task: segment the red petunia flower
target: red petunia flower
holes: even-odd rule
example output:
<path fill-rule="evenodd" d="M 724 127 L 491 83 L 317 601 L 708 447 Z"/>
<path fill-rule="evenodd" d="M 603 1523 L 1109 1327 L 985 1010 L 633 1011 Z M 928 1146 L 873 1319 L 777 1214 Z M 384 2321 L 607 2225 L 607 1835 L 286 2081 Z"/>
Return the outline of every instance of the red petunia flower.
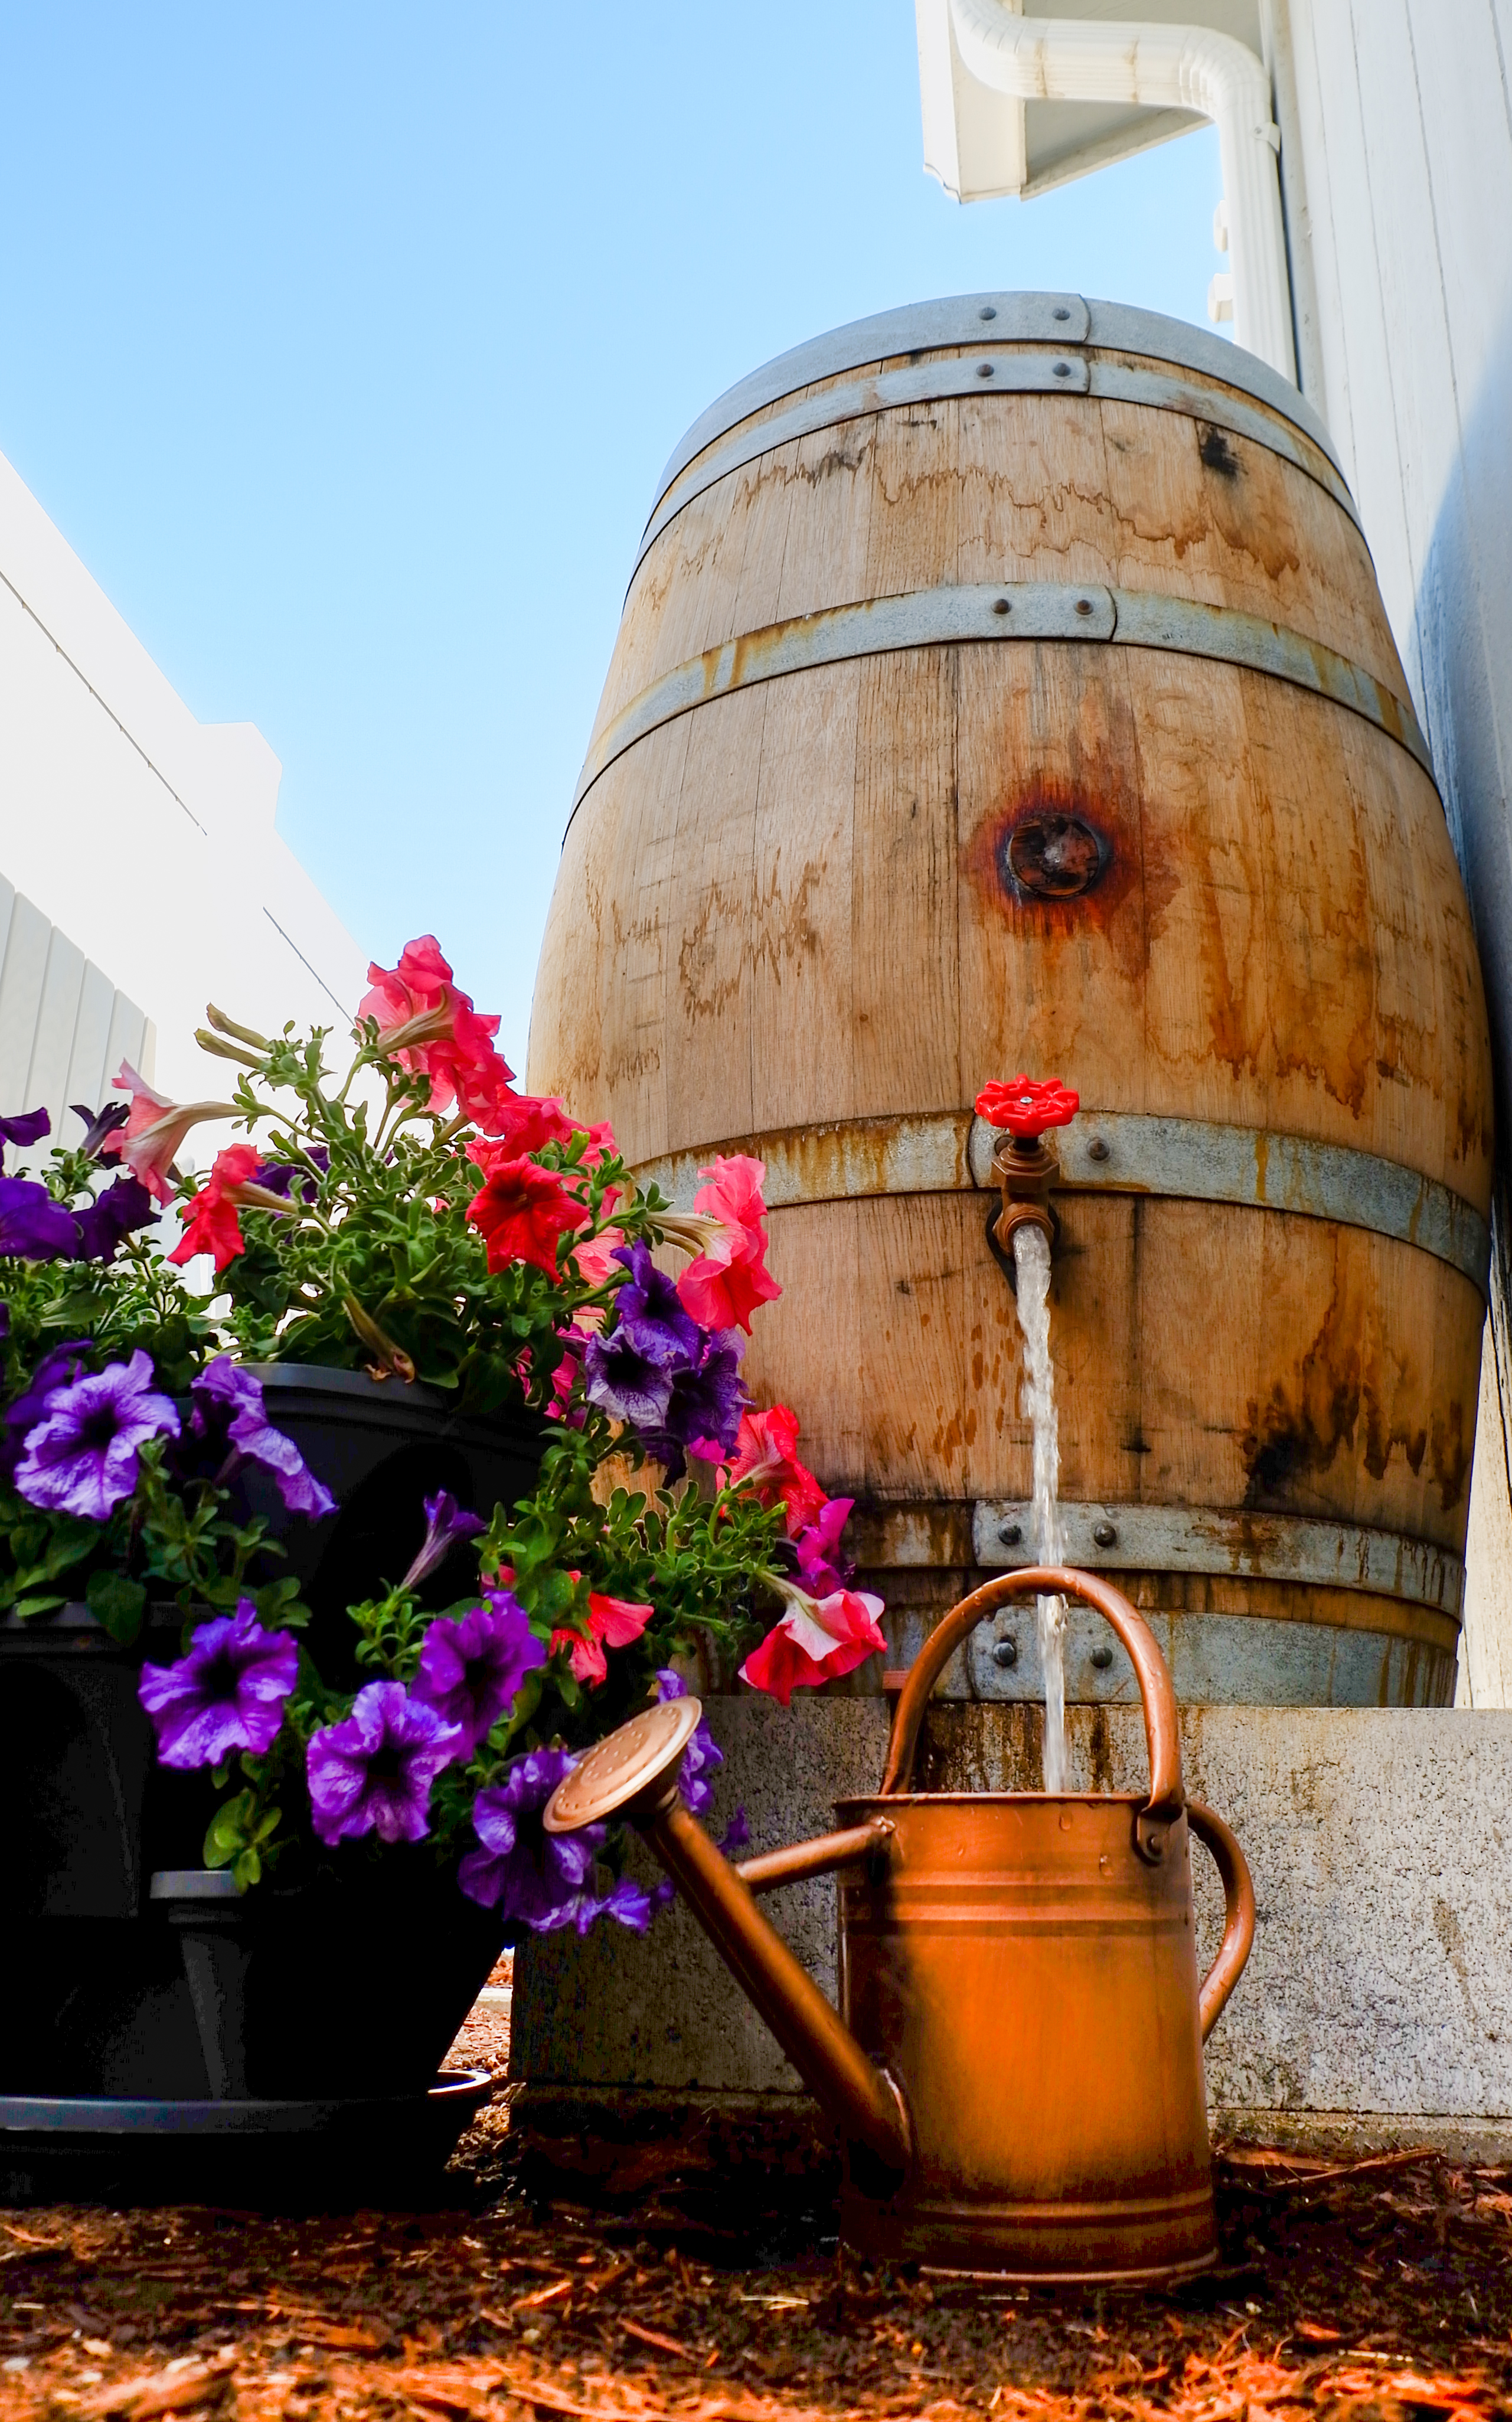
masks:
<path fill-rule="evenodd" d="M 457 988 L 435 937 L 427 934 L 407 943 L 395 970 L 369 966 L 370 990 L 359 1003 L 358 1017 L 376 1019 L 386 1047 L 408 1072 L 427 1077 L 430 1084 L 429 1109 L 441 1112 L 452 1104 L 487 1132 L 500 1114 L 512 1072 L 493 1046 L 500 1016 L 478 1014 L 469 997 Z"/>
<path fill-rule="evenodd" d="M 488 1269 L 495 1273 L 515 1261 L 526 1261 L 554 1278 L 558 1272 L 557 1249 L 560 1235 L 590 1222 L 588 1209 L 568 1193 L 559 1175 L 542 1170 L 534 1161 L 524 1157 L 496 1163 L 483 1187 L 468 1205 L 466 1218 L 486 1238 Z"/>
<path fill-rule="evenodd" d="M 199 1253 L 212 1252 L 217 1273 L 244 1250 L 237 1211 L 237 1190 L 250 1182 L 260 1159 L 257 1148 L 249 1144 L 231 1146 L 217 1155 L 209 1177 L 180 1214 L 186 1230 L 175 1250 L 166 1257 L 173 1264 L 183 1265 Z"/>
<path fill-rule="evenodd" d="M 747 1481 L 765 1506 L 780 1501 L 785 1508 L 787 1535 L 794 1539 L 814 1522 L 829 1501 L 822 1486 L 796 1456 L 799 1423 L 792 1409 L 780 1404 L 766 1410 L 743 1414 L 737 1436 L 736 1455 L 730 1469 L 731 1483 Z"/>
<path fill-rule="evenodd" d="M 650 1605 L 622 1600 L 591 1591 L 589 1596 L 587 1636 L 564 1628 L 553 1632 L 550 1644 L 552 1654 L 569 1650 L 574 1677 L 596 1687 L 607 1679 L 606 1648 L 626 1646 L 640 1637 L 654 1611 Z"/>
<path fill-rule="evenodd" d="M 1066 1125 L 1079 1109 L 1079 1095 L 1056 1080 L 1035 1081 L 1020 1074 L 1005 1081 L 992 1081 L 976 1096 L 975 1112 L 996 1130 L 1005 1130 L 1020 1141 L 1035 1140 L 1049 1127 Z"/>

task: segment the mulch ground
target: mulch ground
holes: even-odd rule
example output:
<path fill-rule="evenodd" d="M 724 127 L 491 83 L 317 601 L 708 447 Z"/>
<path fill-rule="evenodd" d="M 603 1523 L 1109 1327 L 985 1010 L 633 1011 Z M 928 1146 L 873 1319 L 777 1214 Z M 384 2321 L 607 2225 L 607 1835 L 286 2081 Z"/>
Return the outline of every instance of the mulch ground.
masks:
<path fill-rule="evenodd" d="M 705 2134 L 616 2146 L 539 2138 L 512 2126 L 502 2097 L 464 2140 L 439 2210 L 280 2217 L 189 2207 L 119 2213 L 73 2206 L 0 2211 L 0 2416 L 131 2417 L 410 2416 L 435 2422 L 796 2422 L 796 2417 L 1146 2417 L 1221 2422 L 1512 2414 L 1512 2172 L 1456 2168 L 1427 2154 L 1332 2165 L 1255 2148 L 1229 2147 L 1219 2159 L 1222 2268 L 1173 2294 L 965 2288 L 858 2262 L 836 2248 L 827 2156 L 791 2127 L 756 2144 Z M 453 2055 L 502 2069 L 508 2014 L 480 2008 Z"/>

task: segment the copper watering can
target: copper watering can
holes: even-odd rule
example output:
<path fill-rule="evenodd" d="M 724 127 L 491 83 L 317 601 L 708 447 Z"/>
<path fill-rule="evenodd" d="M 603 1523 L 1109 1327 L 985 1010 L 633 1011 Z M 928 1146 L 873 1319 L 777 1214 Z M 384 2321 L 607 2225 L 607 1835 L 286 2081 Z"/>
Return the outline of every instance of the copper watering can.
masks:
<path fill-rule="evenodd" d="M 1226 1824 L 1183 1794 L 1175 1695 L 1153 1634 L 1116 1588 L 1071 1568 L 1031 1568 L 995 1580 L 954 1607 L 929 1637 L 901 1692 L 878 1796 L 836 1804 L 843 1831 L 731 1866 L 677 1796 L 676 1775 L 701 1706 L 693 1697 L 660 1704 L 591 1748 L 545 1807 L 546 1830 L 561 1833 L 621 1814 L 638 1825 L 750 2000 L 840 2132 L 846 2157 L 841 2228 L 856 2249 L 953 2271 L 1044 2280 L 1140 2280 L 1203 2269 L 1217 2253 L 1201 2047 L 1243 1970 L 1252 1941 L 1255 1904 L 1246 1861 Z M 1082 1599 L 1108 1620 L 1131 1659 L 1142 1694 L 1151 1776 L 1149 1795 L 927 1794 L 908 1789 L 921 1720 L 935 1681 L 969 1630 L 1007 1600 L 1044 1594 Z M 761 1891 L 838 1870 L 840 2011 L 832 2007 L 755 1905 Z M 1199 1988 L 1189 1845 L 1194 1832 L 1213 1853 L 1224 1886 L 1227 1923 L 1215 1964 Z"/>

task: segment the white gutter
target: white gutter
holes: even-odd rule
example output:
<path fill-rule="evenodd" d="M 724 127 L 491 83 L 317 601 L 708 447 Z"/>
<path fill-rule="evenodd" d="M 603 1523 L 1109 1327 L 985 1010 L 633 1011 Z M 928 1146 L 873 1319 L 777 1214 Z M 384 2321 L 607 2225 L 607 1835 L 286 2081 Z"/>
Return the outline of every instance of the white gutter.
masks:
<path fill-rule="evenodd" d="M 1119 102 L 1190 111 L 1210 118 L 1218 127 L 1234 269 L 1236 340 L 1296 384 L 1289 284 L 1277 165 L 1280 136 L 1271 120 L 1269 81 L 1260 58 L 1231 37 L 1195 26 L 1041 19 L 1016 15 L 1004 0 L 949 0 L 956 48 L 969 76 L 990 89 L 1017 100 Z"/>

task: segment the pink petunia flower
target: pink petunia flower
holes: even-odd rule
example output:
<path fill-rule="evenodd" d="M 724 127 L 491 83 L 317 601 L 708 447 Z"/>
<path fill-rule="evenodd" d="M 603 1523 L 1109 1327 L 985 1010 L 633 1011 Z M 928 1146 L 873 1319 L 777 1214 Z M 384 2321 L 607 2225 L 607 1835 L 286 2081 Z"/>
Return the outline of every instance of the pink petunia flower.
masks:
<path fill-rule="evenodd" d="M 213 1100 L 181 1105 L 159 1093 L 124 1060 L 113 1086 L 133 1095 L 126 1123 L 105 1137 L 99 1146 L 100 1157 L 120 1157 L 161 1204 L 171 1202 L 174 1188 L 170 1181 L 171 1167 L 188 1131 L 198 1123 L 237 1116 L 236 1105 Z"/>
<path fill-rule="evenodd" d="M 369 966 L 370 990 L 359 1004 L 358 1017 L 376 1019 L 386 1049 L 409 1072 L 429 1078 L 429 1109 L 440 1112 L 455 1102 L 463 1114 L 489 1132 L 508 1094 L 512 1070 L 493 1046 L 500 1016 L 478 1014 L 469 996 L 454 985 L 452 970 L 433 936 L 425 935 L 407 943 L 394 970 Z"/>
<path fill-rule="evenodd" d="M 718 1230 L 679 1278 L 678 1290 L 686 1310 L 707 1329 L 719 1329 L 739 1326 L 749 1333 L 751 1313 L 762 1302 L 776 1299 L 782 1290 L 766 1267 L 765 1208 L 762 1194 L 765 1164 L 747 1156 L 717 1156 L 711 1167 L 699 1172 L 710 1181 L 695 1195 L 695 1212 L 720 1222 Z"/>
<path fill-rule="evenodd" d="M 796 1456 L 799 1423 L 792 1408 L 779 1404 L 765 1410 L 743 1415 L 737 1435 L 736 1455 L 728 1473 L 732 1483 L 748 1482 L 766 1506 L 780 1501 L 785 1508 L 787 1535 L 794 1540 L 818 1519 L 829 1501 L 816 1478 Z"/>
<path fill-rule="evenodd" d="M 575 1134 L 587 1135 L 591 1147 L 584 1156 L 585 1165 L 593 1166 L 617 1149 L 612 1124 L 606 1121 L 592 1124 L 573 1117 L 559 1098 L 516 1095 L 505 1088 L 495 1108 L 495 1122 L 486 1131 L 489 1137 L 497 1139 L 492 1149 L 509 1158 L 538 1152 L 550 1141 L 569 1142 Z M 490 1147 L 469 1148 L 480 1166 L 487 1166 L 484 1155 Z"/>
<path fill-rule="evenodd" d="M 855 1568 L 843 1557 L 840 1541 L 854 1503 L 853 1499 L 832 1498 L 824 1505 L 813 1522 L 797 1533 L 794 1541 L 798 1573 L 806 1588 L 818 1598 L 846 1587 Z"/>
<path fill-rule="evenodd" d="M 787 1706 L 793 1688 L 816 1686 L 849 1673 L 888 1645 L 878 1624 L 885 1603 L 872 1594 L 841 1589 L 819 1600 L 787 1581 L 776 1584 L 787 1605 L 782 1617 L 740 1668 L 741 1677 Z"/>

